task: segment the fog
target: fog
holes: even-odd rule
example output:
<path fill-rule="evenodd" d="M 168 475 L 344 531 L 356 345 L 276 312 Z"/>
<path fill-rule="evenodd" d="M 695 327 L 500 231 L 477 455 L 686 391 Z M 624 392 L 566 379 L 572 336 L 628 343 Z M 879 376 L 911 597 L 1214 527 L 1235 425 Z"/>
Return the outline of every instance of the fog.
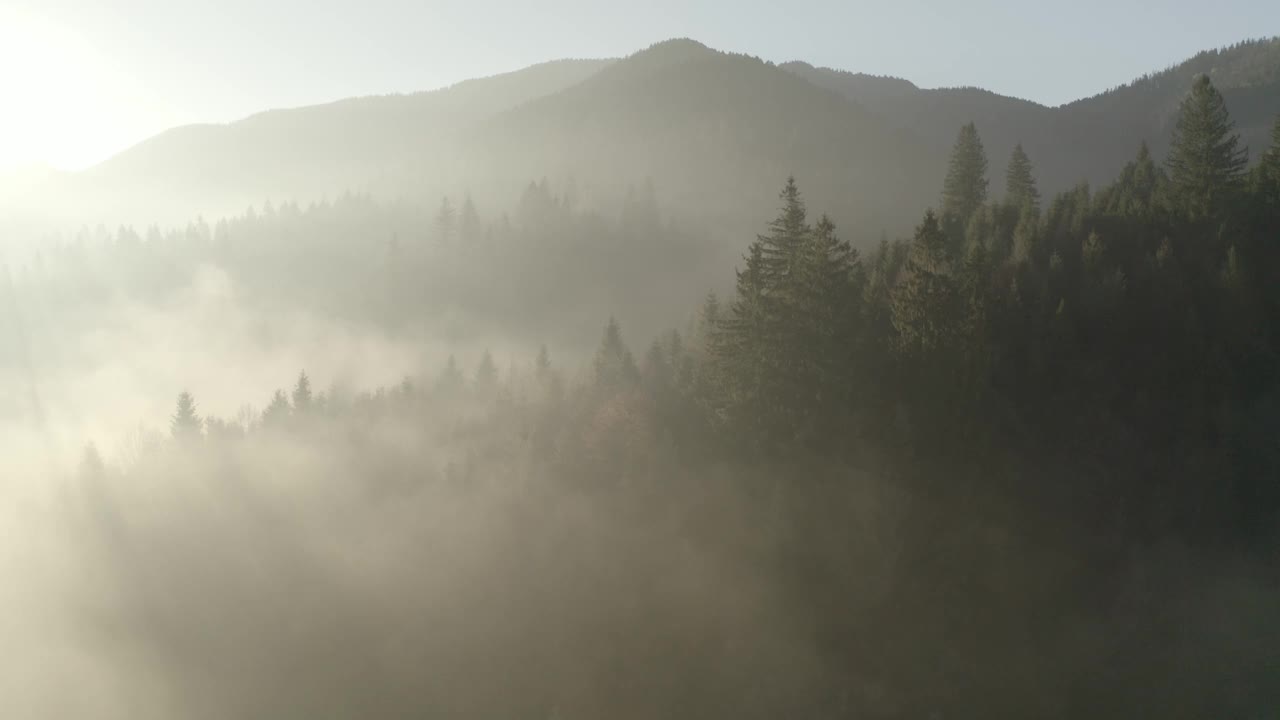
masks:
<path fill-rule="evenodd" d="M 486 350 L 506 358 L 499 338 L 460 344 L 342 324 L 301 310 L 250 311 L 225 270 L 204 264 L 162 304 L 122 297 L 88 307 L 34 309 L 20 286 L 11 297 L 12 317 L 24 325 L 5 346 L 25 361 L 6 367 L 4 387 L 16 389 L 4 418 L 3 548 L 0 574 L 13 582 L 0 605 L 11 652 L 0 659 L 0 708 L 6 716 L 50 718 L 522 716 L 563 717 L 721 712 L 729 698 L 745 712 L 802 703 L 830 681 L 788 601 L 752 566 L 768 559 L 780 519 L 751 504 L 730 471 L 649 470 L 647 461 L 628 455 L 646 487 L 592 487 L 571 467 L 603 459 L 576 457 L 543 464 L 531 439 L 537 395 L 552 391 L 536 375 L 529 347 L 507 369 L 500 394 L 431 386 L 450 354 L 472 363 Z M 273 426 L 260 414 L 275 387 L 289 387 L 304 366 L 330 405 L 309 413 L 296 405 L 285 425 Z M 237 429 L 191 442 L 169 437 L 176 391 L 193 391 L 201 416 L 227 418 Z M 659 493 L 682 485 L 679 507 L 659 501 Z"/>
<path fill-rule="evenodd" d="M 564 59 L 423 93 L 366 96 L 166 131 L 81 172 L 25 171 L 0 178 L 0 588 L 0 716 L 18 718 L 653 718 L 1260 717 L 1280 706 L 1280 442 L 1280 39 L 1218 47 L 1093 97 L 1053 108 L 971 87 L 927 90 L 906 79 L 764 60 L 676 38 L 614 59 Z"/>

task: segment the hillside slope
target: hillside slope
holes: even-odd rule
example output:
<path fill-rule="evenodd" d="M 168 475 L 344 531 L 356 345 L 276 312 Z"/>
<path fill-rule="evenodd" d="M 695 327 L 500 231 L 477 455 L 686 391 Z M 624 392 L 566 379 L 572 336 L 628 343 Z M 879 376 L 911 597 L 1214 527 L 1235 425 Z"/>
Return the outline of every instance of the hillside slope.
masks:
<path fill-rule="evenodd" d="M 902 79 L 878 78 L 795 62 L 782 65 L 786 70 L 870 108 L 890 123 L 914 133 L 935 152 L 947 152 L 961 123 L 975 121 L 991 160 L 993 192 L 1002 190 L 1004 164 L 1015 143 L 1021 142 L 1032 158 L 1042 187 L 1051 192 L 1065 189 L 1082 180 L 1095 184 L 1110 180 L 1134 154 L 1139 144 L 1146 140 L 1159 158 L 1167 147 L 1178 105 L 1196 75 L 1208 74 L 1223 93 L 1244 143 L 1258 149 L 1266 146 L 1267 133 L 1280 109 L 1280 37 L 1246 42 L 1225 49 L 1205 51 L 1180 64 L 1094 96 L 1054 108 L 973 88 L 921 89 Z"/>
<path fill-rule="evenodd" d="M 27 223 L 42 215 L 67 225 L 80 222 L 181 223 L 198 212 L 218 214 L 267 200 L 310 200 L 352 189 L 425 203 L 466 189 L 489 206 L 510 207 L 529 180 L 545 177 L 601 210 L 613 211 L 630 186 L 651 181 L 664 208 L 676 216 L 735 233 L 758 226 L 757 208 L 770 200 L 786 175 L 795 174 L 814 207 L 831 212 L 846 228 L 870 236 L 907 231 L 922 207 L 936 201 L 951 144 L 961 123 L 975 121 L 990 157 L 992 193 L 1002 193 L 1004 165 L 1014 144 L 1021 142 L 1030 155 L 1043 190 L 1051 194 L 1083 180 L 1097 184 L 1112 178 L 1145 140 L 1162 156 L 1178 103 L 1196 74 L 1208 73 L 1222 90 L 1245 143 L 1260 149 L 1280 106 L 1280 37 L 1200 53 L 1186 62 L 1089 98 L 1054 108 L 973 88 L 923 89 L 906 80 L 851 73 L 794 62 L 777 66 L 754 57 L 718 52 L 691 40 L 664 41 L 622 60 L 561 60 L 428 93 L 358 98 L 316 106 L 265 112 L 231 124 L 180 127 L 156 136 L 90 170 L 5 194 Z"/>

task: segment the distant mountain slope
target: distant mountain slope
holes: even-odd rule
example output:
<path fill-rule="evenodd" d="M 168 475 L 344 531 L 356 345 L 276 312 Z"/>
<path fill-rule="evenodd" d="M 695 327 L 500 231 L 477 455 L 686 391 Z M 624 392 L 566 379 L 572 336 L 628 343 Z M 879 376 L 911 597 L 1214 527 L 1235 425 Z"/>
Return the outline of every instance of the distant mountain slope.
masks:
<path fill-rule="evenodd" d="M 581 82 L 614 61 L 606 60 L 562 60 L 540 64 L 515 72 L 462 82 L 438 91 L 352 98 L 321 105 L 266 111 L 227 125 L 186 125 L 163 132 L 78 175 L 62 187 L 83 203 L 124 203 L 141 211 L 148 200 L 191 206 L 193 196 L 238 198 L 237 202 L 260 202 L 264 198 L 308 197 L 363 185 L 378 177 L 435 162 L 462 129 L 492 115 Z M 216 199 L 196 206 L 220 205 Z"/>
<path fill-rule="evenodd" d="M 1014 144 L 1021 142 L 1032 158 L 1042 185 L 1049 191 L 1062 190 L 1083 179 L 1095 184 L 1109 181 L 1134 154 L 1140 142 L 1147 141 L 1158 156 L 1164 154 L 1179 103 L 1196 75 L 1207 73 L 1224 95 L 1244 142 L 1259 151 L 1266 146 L 1269 130 L 1280 109 L 1280 38 L 1244 42 L 1226 49 L 1203 52 L 1176 66 L 1089 98 L 1053 108 L 975 88 L 920 89 L 904 80 L 867 76 L 794 62 L 781 66 L 817 85 L 834 90 L 876 112 L 890 122 L 912 132 L 937 153 L 950 146 L 961 123 L 975 121 L 991 159 L 993 191 L 1001 190 L 1003 166 Z"/>
<path fill-rule="evenodd" d="M 1089 139 L 1104 153 L 1121 151 L 1121 142 L 1131 148 L 1145 138 L 1157 154 L 1163 155 L 1176 119 L 1176 109 L 1197 75 L 1207 74 L 1222 93 L 1244 143 L 1251 147 L 1255 158 L 1266 147 L 1268 134 L 1280 109 L 1280 36 L 1268 39 L 1249 41 L 1224 49 L 1205 51 L 1180 64 L 1103 93 L 1062 106 L 1057 112 L 1061 117 L 1057 128 L 1076 141 Z"/>
<path fill-rule="evenodd" d="M 1004 165 L 1015 142 L 1025 145 L 1045 192 L 1062 190 L 1081 180 L 1108 182 L 1146 139 L 1158 156 L 1166 148 L 1175 110 L 1196 73 L 1209 73 L 1223 93 L 1245 142 L 1258 154 L 1280 105 L 1280 39 L 1273 38 L 1202 53 L 1183 63 L 1087 99 L 1053 108 L 975 88 L 922 89 L 906 80 L 849 73 L 795 62 L 777 66 L 749 56 L 717 52 L 689 39 L 664 42 L 621 60 L 564 60 L 426 93 L 358 98 L 317 106 L 265 112 L 231 124 L 187 126 L 163 133 L 83 173 L 45 182 L 46 214 L 66 222 L 178 222 L 199 211 L 236 210 L 268 198 L 306 200 L 348 189 L 369 189 L 381 196 L 427 199 L 468 188 L 489 205 L 510 206 L 528 180 L 546 176 L 581 190 L 579 196 L 609 210 L 629 185 L 651 179 L 665 209 L 680 216 L 737 232 L 762 220 L 755 216 L 789 174 L 795 174 L 812 205 L 867 235 L 906 232 L 923 207 L 936 202 L 949 150 L 961 123 L 976 121 L 990 158 L 992 193 L 1002 193 Z M 39 194 L 28 189 L 17 201 Z"/>
<path fill-rule="evenodd" d="M 687 39 L 661 43 L 614 64 L 580 84 L 504 113 L 478 129 L 475 139 L 480 167 L 503 164 L 519 172 L 548 173 L 614 186 L 652 177 L 664 205 L 685 212 L 699 210 L 709 217 L 745 219 L 756 226 L 760 220 L 750 208 L 769 207 L 787 174 L 796 175 L 815 208 L 831 211 L 847 222 L 856 219 L 877 228 L 898 223 L 907 211 L 914 213 L 915 198 L 905 199 L 915 182 L 928 182 L 931 160 L 910 135 L 856 104 L 754 57 L 717 52 Z"/>

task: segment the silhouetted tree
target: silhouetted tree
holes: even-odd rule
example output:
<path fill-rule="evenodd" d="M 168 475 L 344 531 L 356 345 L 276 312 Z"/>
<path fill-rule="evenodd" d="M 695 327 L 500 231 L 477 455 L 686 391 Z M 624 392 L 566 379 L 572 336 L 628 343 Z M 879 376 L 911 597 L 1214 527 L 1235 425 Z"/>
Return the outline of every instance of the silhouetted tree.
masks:
<path fill-rule="evenodd" d="M 631 352 L 622 340 L 620 328 L 615 318 L 610 317 L 595 355 L 593 364 L 595 383 L 598 388 L 616 390 L 634 385 L 639 378 L 638 370 Z"/>
<path fill-rule="evenodd" d="M 486 349 L 483 354 L 476 371 L 475 383 L 477 390 L 483 393 L 487 393 L 492 391 L 496 388 L 498 377 L 497 369 L 491 353 Z"/>
<path fill-rule="evenodd" d="M 987 174 L 988 164 L 984 148 L 974 124 L 970 122 L 962 127 L 953 148 L 943 188 L 942 201 L 942 213 L 944 224 L 949 232 L 956 232 L 951 228 L 957 228 L 962 232 L 967 225 L 972 214 L 986 202 L 988 185 Z"/>
<path fill-rule="evenodd" d="M 171 418 L 170 425 L 170 431 L 173 438 L 186 441 L 199 438 L 202 433 L 203 424 L 197 412 L 193 396 L 188 391 L 183 391 L 178 395 L 175 411 Z"/>
<path fill-rule="evenodd" d="M 1040 196 L 1032 172 L 1031 162 L 1019 142 L 1012 152 L 1006 173 L 1006 185 L 1005 202 L 1007 206 L 1020 210 L 1028 204 L 1034 207 L 1038 207 Z"/>
<path fill-rule="evenodd" d="M 1196 78 L 1189 95 L 1182 102 L 1166 160 L 1172 191 L 1177 209 L 1193 218 L 1215 216 L 1224 212 L 1240 188 L 1247 162 L 1247 151 L 1239 146 L 1239 138 L 1233 131 L 1233 125 L 1222 97 L 1205 74 Z"/>
<path fill-rule="evenodd" d="M 304 371 L 300 373 L 291 395 L 293 410 L 299 414 L 306 414 L 311 412 L 313 404 L 313 396 L 310 379 Z"/>

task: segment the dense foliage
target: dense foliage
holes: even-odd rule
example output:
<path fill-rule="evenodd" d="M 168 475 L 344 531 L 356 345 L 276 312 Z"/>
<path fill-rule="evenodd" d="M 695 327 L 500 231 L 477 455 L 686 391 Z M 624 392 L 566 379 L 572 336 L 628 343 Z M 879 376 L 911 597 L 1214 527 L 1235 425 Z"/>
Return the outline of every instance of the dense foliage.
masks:
<path fill-rule="evenodd" d="M 611 319 L 585 376 L 569 380 L 544 351 L 504 374 L 487 354 L 465 373 L 452 359 L 440 375 L 372 392 L 314 391 L 306 374 L 254 418 L 201 420 L 193 397 L 179 396 L 171 435 L 128 468 L 110 468 L 91 450 L 83 476 L 91 487 L 131 487 L 122 477 L 240 487 L 281 467 L 300 468 L 322 488 L 357 482 L 370 495 L 423 512 L 421 556 L 448 564 L 431 499 L 445 486 L 505 502 L 486 507 L 482 527 L 449 536 L 477 540 L 497 571 L 468 579 L 445 607 L 413 581 L 398 586 L 440 630 L 405 619 L 410 646 L 388 653 L 341 634 L 369 619 L 339 616 L 336 628 L 303 605 L 300 622 L 334 643 L 353 643 L 321 669 L 324 676 L 373 667 L 367 695 L 329 699 L 336 707 L 389 718 L 404 708 L 479 716 L 772 717 L 787 713 L 856 717 L 983 716 L 1074 717 L 1243 717 L 1276 707 L 1274 601 L 1280 484 L 1280 134 L 1248 175 L 1220 97 L 1203 78 L 1183 102 L 1173 146 L 1162 168 L 1143 145 L 1115 182 L 1095 191 L 1083 185 L 1041 205 L 1029 158 L 1019 145 L 1009 162 L 1005 197 L 988 198 L 985 154 L 975 126 L 961 130 L 939 213 L 927 210 L 912 236 L 860 253 L 841 239 L 828 217 L 812 218 L 794 178 L 785 182 L 777 216 L 746 250 L 731 298 L 709 297 L 691 327 L 664 333 L 636 357 Z M 480 249 L 482 225 L 467 204 L 437 213 L 436 243 Z M 196 626 L 160 613 L 174 641 L 157 652 L 183 665 L 220 646 Z M 476 262 L 545 274 L 556 253 L 506 244 Z M 211 234 L 228 258 L 251 252 L 273 278 L 269 246 L 224 244 L 269 219 L 245 218 Z M 619 242 L 598 265 L 642 273 Z M 248 692 L 245 712 L 300 713 Z M 269 606 L 246 611 L 264 628 L 295 611 Z M 429 637 L 456 649 L 439 656 L 412 644 Z M 158 607 L 184 606 L 153 587 L 140 586 Z M 163 542 L 163 528 L 134 529 L 142 540 Z M 287 547 L 272 547 L 264 563 L 290 558 Z M 400 296 L 395 307 L 414 308 L 423 298 Z M 445 285 L 438 292 L 464 298 L 468 289 Z M 593 513 L 567 512 L 586 497 Z M 387 274 L 416 267 L 389 260 Z M 376 687 L 396 698 L 379 706 Z"/>

